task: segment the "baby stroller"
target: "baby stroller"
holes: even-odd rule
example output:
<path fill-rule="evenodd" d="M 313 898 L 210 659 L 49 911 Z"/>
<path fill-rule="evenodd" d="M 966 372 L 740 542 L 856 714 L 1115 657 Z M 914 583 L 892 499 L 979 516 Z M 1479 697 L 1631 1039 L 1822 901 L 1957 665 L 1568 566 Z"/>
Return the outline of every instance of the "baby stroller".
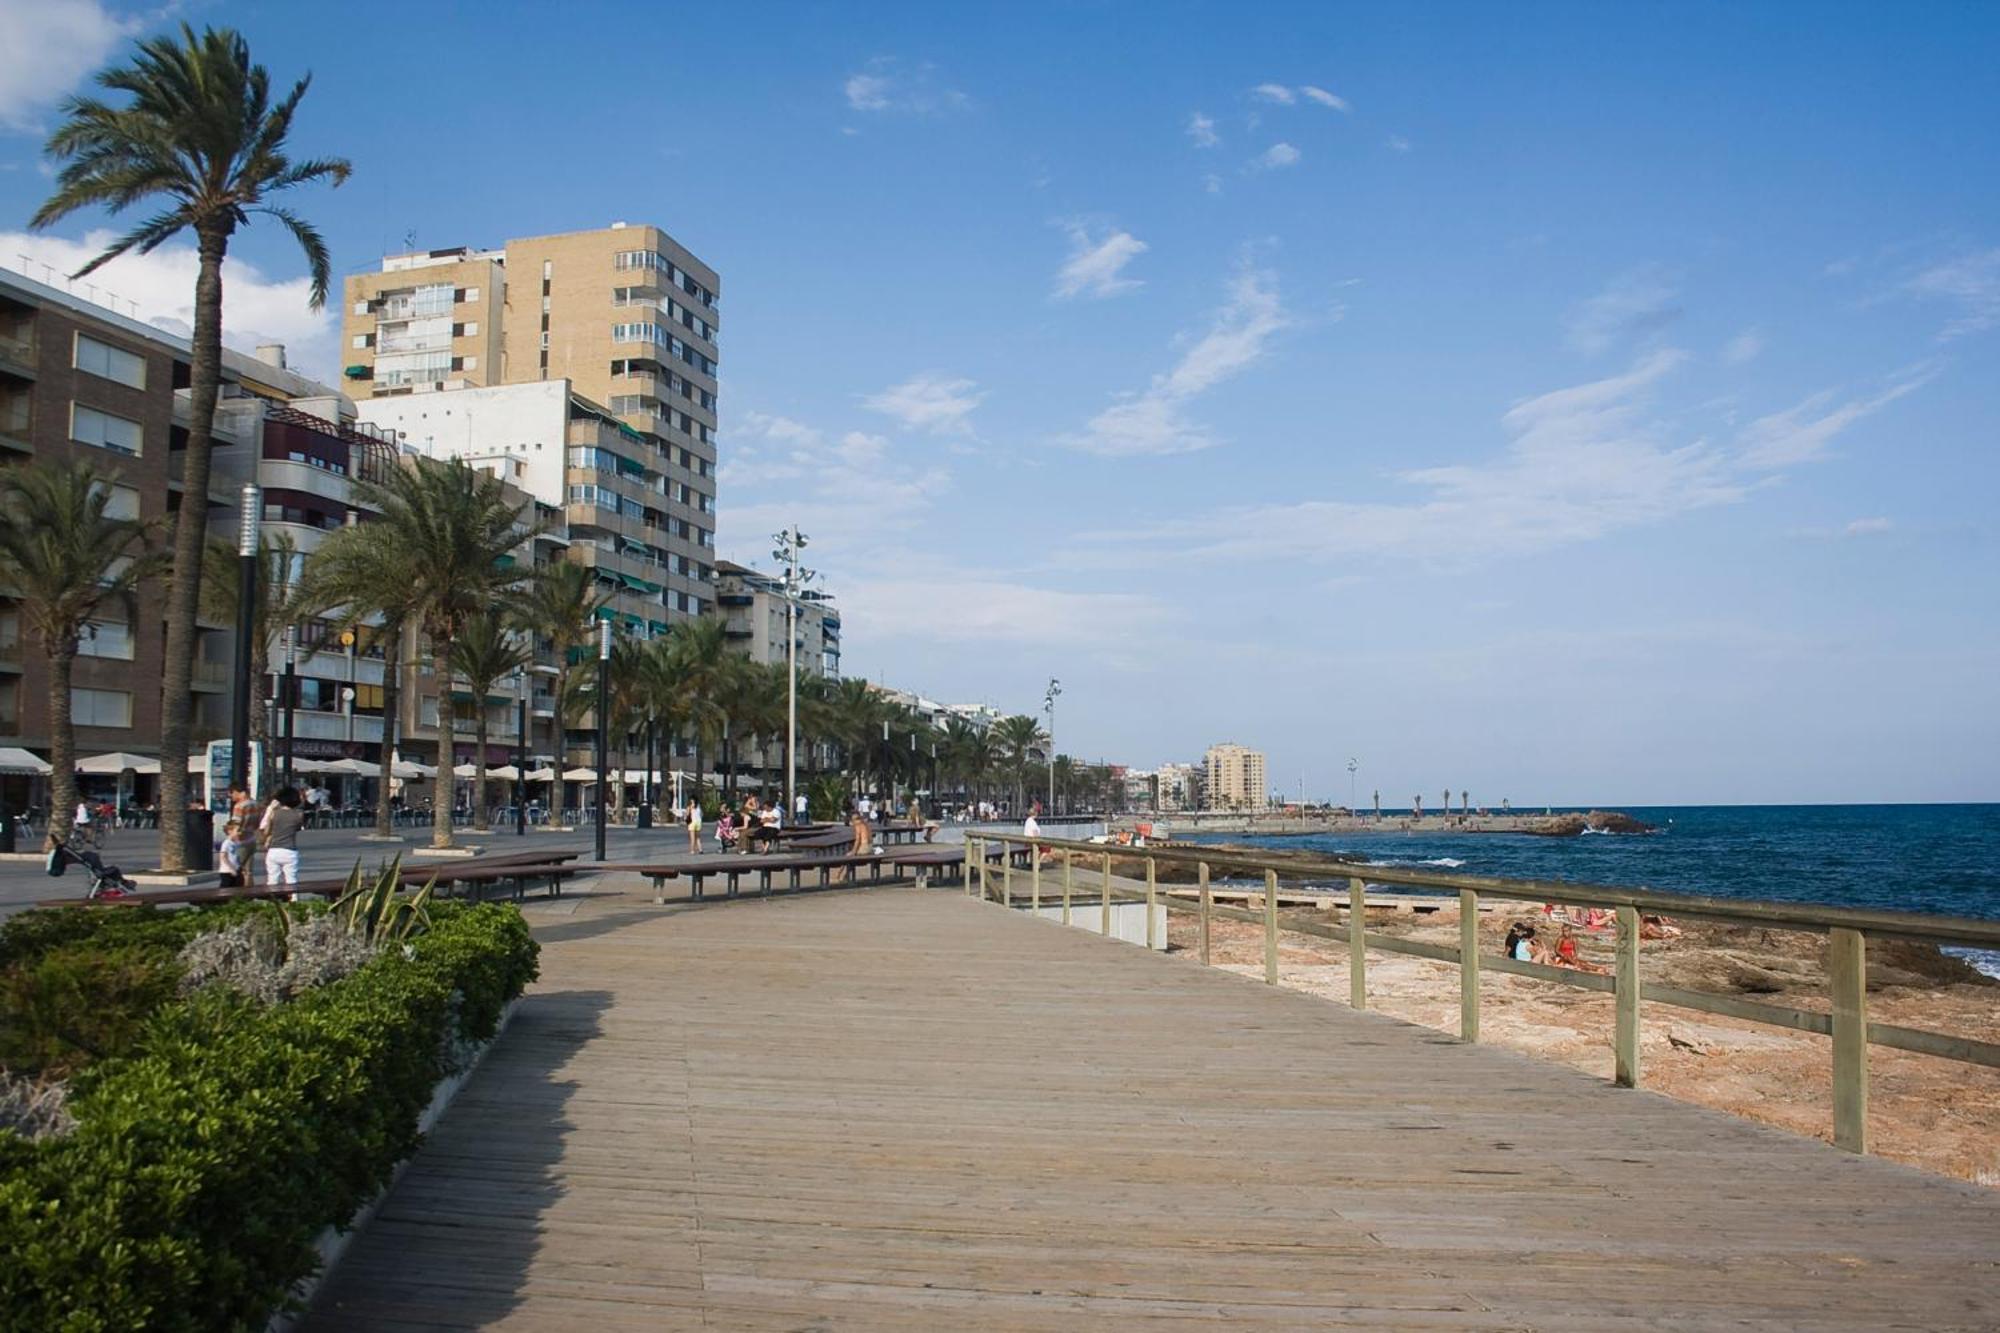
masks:
<path fill-rule="evenodd" d="M 92 881 L 85 896 L 87 900 L 112 900 L 130 897 L 138 893 L 138 886 L 122 874 L 118 867 L 107 865 L 79 831 L 72 829 L 66 845 L 55 844 L 52 838 L 45 867 L 51 877 L 61 877 L 71 863 L 82 865 Z"/>

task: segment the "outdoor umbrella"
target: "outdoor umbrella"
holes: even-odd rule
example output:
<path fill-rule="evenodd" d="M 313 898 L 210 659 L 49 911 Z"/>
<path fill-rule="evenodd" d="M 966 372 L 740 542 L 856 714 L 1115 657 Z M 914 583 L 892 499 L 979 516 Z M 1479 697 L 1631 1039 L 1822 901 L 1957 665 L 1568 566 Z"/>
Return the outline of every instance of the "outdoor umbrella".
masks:
<path fill-rule="evenodd" d="M 96 775 L 116 775 L 128 770 L 140 775 L 156 775 L 161 771 L 158 759 L 125 752 L 113 752 L 84 758 L 78 762 L 77 768 L 81 773 Z"/>
<path fill-rule="evenodd" d="M 12 775 L 49 776 L 52 772 L 50 765 L 27 750 L 15 747 L 0 747 L 0 774 Z"/>

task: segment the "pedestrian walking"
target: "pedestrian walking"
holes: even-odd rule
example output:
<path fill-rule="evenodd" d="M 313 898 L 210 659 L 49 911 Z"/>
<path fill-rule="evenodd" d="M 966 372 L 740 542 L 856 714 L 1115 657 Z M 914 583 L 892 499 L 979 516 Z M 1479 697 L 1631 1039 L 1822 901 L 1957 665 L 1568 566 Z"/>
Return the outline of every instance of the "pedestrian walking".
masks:
<path fill-rule="evenodd" d="M 703 814 L 699 798 L 694 796 L 688 802 L 684 824 L 687 833 L 689 854 L 698 854 L 701 850 L 701 842 Z"/>
<path fill-rule="evenodd" d="M 293 787 L 279 788 L 266 812 L 259 828 L 264 849 L 267 884 L 297 885 L 299 878 L 298 834 L 304 823 L 300 793 Z"/>

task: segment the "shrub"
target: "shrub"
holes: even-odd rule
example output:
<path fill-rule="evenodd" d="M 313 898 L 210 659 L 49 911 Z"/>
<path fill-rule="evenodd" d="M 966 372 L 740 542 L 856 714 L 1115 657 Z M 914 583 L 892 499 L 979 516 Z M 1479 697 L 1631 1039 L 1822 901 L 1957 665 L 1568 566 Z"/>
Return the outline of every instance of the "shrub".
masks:
<path fill-rule="evenodd" d="M 92 1061 L 122 1054 L 134 1043 L 152 1013 L 173 999 L 181 971 L 170 953 L 142 944 L 120 943 L 105 947 L 82 941 L 53 948 L 0 972 L 0 1066 L 22 1075 L 62 1077 Z"/>
<path fill-rule="evenodd" d="M 0 1068 L 0 1131 L 11 1131 L 28 1140 L 69 1133 L 76 1125 L 66 1108 L 68 1087 L 60 1081 L 38 1081 L 16 1076 Z"/>
<path fill-rule="evenodd" d="M 127 1057 L 94 1064 L 73 1081 L 68 1109 L 77 1123 L 70 1134 L 30 1141 L 1 1132 L 0 1136 L 0 1327 L 87 1333 L 128 1329 L 199 1330 L 258 1327 L 317 1262 L 310 1241 L 326 1225 L 345 1225 L 417 1145 L 416 1119 L 430 1098 L 453 1025 L 454 996 L 463 1037 L 490 1038 L 503 1008 L 534 977 L 536 948 L 518 911 L 498 904 L 445 904 L 432 908 L 432 929 L 332 985 L 306 991 L 288 1004 L 260 1007 L 215 986 L 153 1014 Z"/>
<path fill-rule="evenodd" d="M 179 951 L 178 962 L 184 971 L 179 987 L 186 994 L 208 985 L 222 985 L 262 1004 L 277 1003 L 350 975 L 373 957 L 375 946 L 332 914 L 323 913 L 255 917 L 195 936 Z"/>

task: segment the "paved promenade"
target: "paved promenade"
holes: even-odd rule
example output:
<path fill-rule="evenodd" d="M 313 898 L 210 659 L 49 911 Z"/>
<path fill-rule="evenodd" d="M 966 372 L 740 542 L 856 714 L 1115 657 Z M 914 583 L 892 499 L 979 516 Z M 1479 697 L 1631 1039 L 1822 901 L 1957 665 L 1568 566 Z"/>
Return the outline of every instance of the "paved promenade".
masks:
<path fill-rule="evenodd" d="M 1538 1062 L 1011 913 L 943 890 L 888 889 L 656 908 L 635 892 L 532 905 L 544 973 L 494 1050 L 322 1292 L 311 1330 L 984 1329 L 1240 1325 L 1572 1330 L 2000 1327 L 2000 1196 Z"/>

